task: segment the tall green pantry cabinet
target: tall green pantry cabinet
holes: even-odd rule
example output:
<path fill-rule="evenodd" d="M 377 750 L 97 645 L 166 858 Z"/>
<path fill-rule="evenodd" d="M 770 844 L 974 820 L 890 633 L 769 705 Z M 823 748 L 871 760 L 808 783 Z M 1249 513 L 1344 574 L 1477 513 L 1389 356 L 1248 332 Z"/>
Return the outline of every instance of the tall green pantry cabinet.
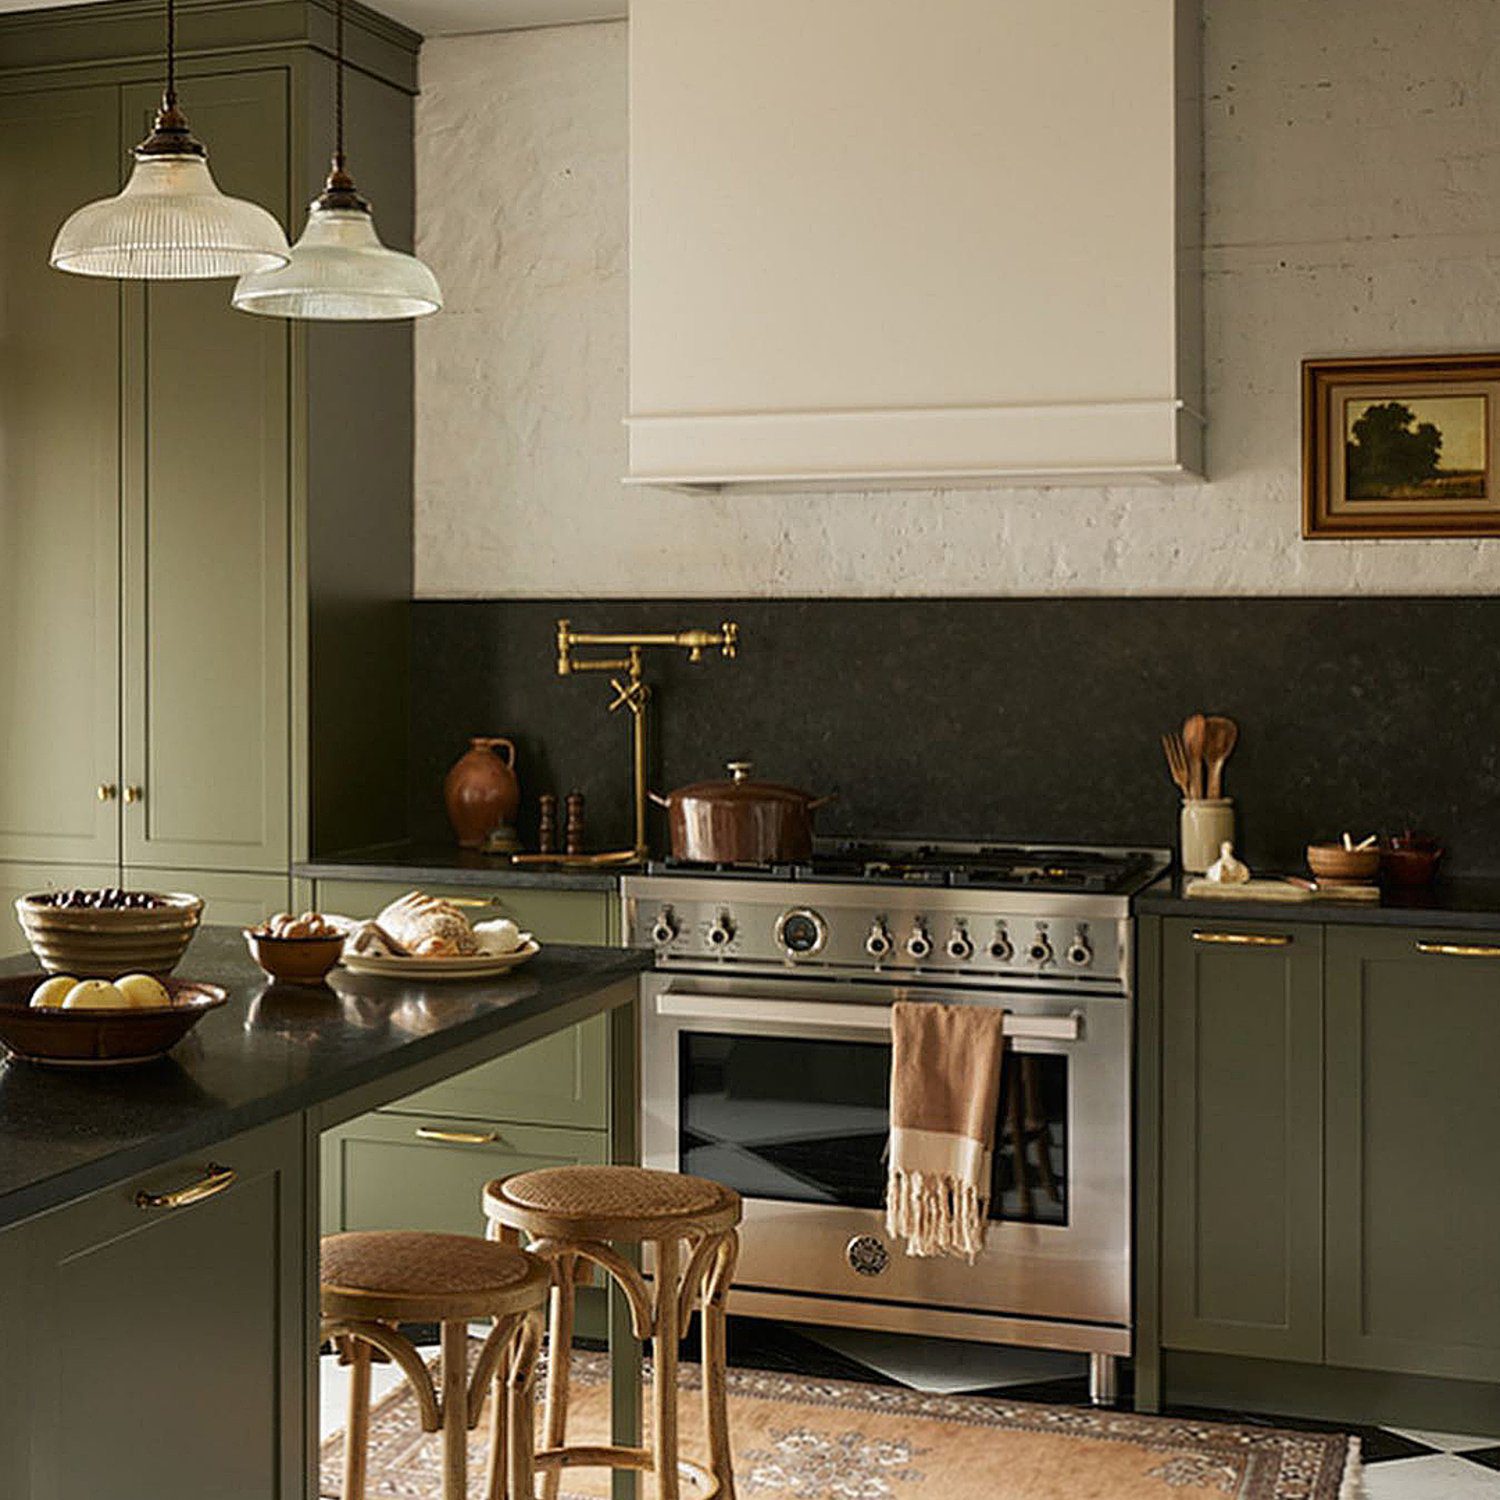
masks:
<path fill-rule="evenodd" d="M 211 919 L 246 920 L 289 902 L 289 865 L 316 847 L 346 847 L 396 838 L 404 831 L 407 621 L 411 560 L 411 333 L 409 324 L 298 325 L 233 312 L 228 280 L 140 285 L 63 275 L 46 264 L 52 235 L 73 207 L 118 190 L 160 95 L 161 5 L 121 2 L 0 17 L 0 762 L 0 952 L 19 947 L 9 899 L 37 886 L 121 882 L 201 891 Z M 294 237 L 326 170 L 332 130 L 334 12 L 323 0 L 185 0 L 179 7 L 179 92 L 222 188 L 271 208 Z M 418 37 L 351 2 L 347 107 L 351 151 L 388 243 L 410 248 L 412 207 L 411 111 Z"/>

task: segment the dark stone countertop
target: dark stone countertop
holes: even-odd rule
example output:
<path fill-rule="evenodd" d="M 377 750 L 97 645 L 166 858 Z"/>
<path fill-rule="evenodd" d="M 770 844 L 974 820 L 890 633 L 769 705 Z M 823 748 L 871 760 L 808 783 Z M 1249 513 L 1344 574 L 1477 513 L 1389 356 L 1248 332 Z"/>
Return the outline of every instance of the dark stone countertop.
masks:
<path fill-rule="evenodd" d="M 460 885 L 484 888 L 532 888 L 616 892 L 621 875 L 638 869 L 634 865 L 599 869 L 587 869 L 512 865 L 504 856 L 488 855 L 450 845 L 410 843 L 336 853 L 295 864 L 292 873 L 303 878 L 402 882 L 415 887 L 426 885 Z"/>
<path fill-rule="evenodd" d="M 271 1120 L 311 1108 L 455 1049 L 515 1031 L 532 1038 L 584 1018 L 588 999 L 649 967 L 650 954 L 618 948 L 552 945 L 509 976 L 462 982 L 422 983 L 352 975 L 337 969 L 328 989 L 276 986 L 252 962 L 239 929 L 207 926 L 194 938 L 177 975 L 225 986 L 230 1002 L 206 1017 L 166 1058 L 137 1066 L 94 1069 L 52 1069 L 10 1059 L 0 1062 L 0 1223 L 3 1227 Z M 26 973 L 37 965 L 27 956 L 0 961 L 0 974 Z M 561 1012 L 558 1027 L 544 1024 L 548 1012 Z"/>
<path fill-rule="evenodd" d="M 1358 924 L 1439 928 L 1500 932 L 1500 879 L 1465 877 L 1441 880 L 1427 889 L 1387 890 L 1379 903 L 1312 899 L 1300 902 L 1275 902 L 1226 898 L 1188 899 L 1182 893 L 1184 877 L 1176 875 L 1163 879 L 1136 896 L 1133 907 L 1137 915 L 1186 916 L 1283 922 Z"/>

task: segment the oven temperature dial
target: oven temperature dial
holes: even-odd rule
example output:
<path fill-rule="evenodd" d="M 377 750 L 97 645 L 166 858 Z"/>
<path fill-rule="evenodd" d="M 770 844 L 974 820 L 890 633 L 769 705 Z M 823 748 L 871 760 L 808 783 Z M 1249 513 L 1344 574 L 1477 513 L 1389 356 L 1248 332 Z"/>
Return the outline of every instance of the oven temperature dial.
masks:
<path fill-rule="evenodd" d="M 1093 952 L 1086 933 L 1081 927 L 1076 933 L 1067 951 L 1067 960 L 1070 965 L 1080 968 L 1087 968 L 1093 959 Z"/>
<path fill-rule="evenodd" d="M 819 913 L 809 908 L 797 908 L 786 911 L 777 919 L 774 936 L 789 958 L 799 958 L 817 953 L 825 946 L 828 934 L 827 924 Z"/>
<path fill-rule="evenodd" d="M 732 941 L 734 934 L 734 925 L 727 914 L 720 914 L 709 927 L 707 934 L 707 940 L 711 947 L 722 950 Z"/>
<path fill-rule="evenodd" d="M 966 961 L 972 957 L 974 952 L 973 944 L 964 928 L 960 926 L 954 926 L 947 939 L 946 950 L 949 957 L 957 961 Z"/>
<path fill-rule="evenodd" d="M 1054 960 L 1054 953 L 1050 939 L 1045 931 L 1039 928 L 1036 933 L 1028 949 L 1028 959 L 1039 966 L 1048 964 Z"/>
<path fill-rule="evenodd" d="M 677 921 L 670 907 L 663 907 L 658 913 L 651 931 L 652 941 L 659 946 L 667 946 L 676 939 L 679 930 Z"/>
<path fill-rule="evenodd" d="M 1004 927 L 997 927 L 995 934 L 989 945 L 989 953 L 991 958 L 1000 963 L 1008 963 L 1014 958 L 1014 950 L 1007 932 Z"/>
<path fill-rule="evenodd" d="M 872 923 L 865 941 L 865 950 L 869 956 L 877 960 L 883 959 L 889 955 L 894 945 L 884 921 L 878 919 Z"/>
<path fill-rule="evenodd" d="M 919 961 L 926 959 L 932 953 L 932 941 L 924 925 L 918 920 L 913 926 L 905 945 L 906 953 L 913 959 Z"/>

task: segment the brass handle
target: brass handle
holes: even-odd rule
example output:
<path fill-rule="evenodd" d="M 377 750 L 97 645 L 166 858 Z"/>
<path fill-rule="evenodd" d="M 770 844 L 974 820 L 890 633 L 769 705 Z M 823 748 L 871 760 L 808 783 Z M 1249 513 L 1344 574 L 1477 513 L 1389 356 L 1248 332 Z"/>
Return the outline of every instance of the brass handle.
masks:
<path fill-rule="evenodd" d="M 118 787 L 113 783 L 100 783 L 97 788 L 97 797 L 100 802 L 107 802 L 113 800 L 117 795 Z"/>
<path fill-rule="evenodd" d="M 1198 943 L 1240 946 L 1253 946 L 1278 947 L 1290 945 L 1293 940 L 1291 936 L 1283 934 L 1256 934 L 1216 932 L 1195 930 L 1192 934 L 1192 939 Z"/>
<path fill-rule="evenodd" d="M 1417 941 L 1415 946 L 1420 953 L 1431 955 L 1471 958 L 1500 958 L 1500 946 L 1484 945 L 1474 945 Z"/>
<path fill-rule="evenodd" d="M 132 804 L 142 800 L 142 788 L 138 785 L 127 785 L 124 790 L 123 797 L 123 801 L 128 804 Z"/>
<path fill-rule="evenodd" d="M 144 1210 L 175 1209 L 199 1202 L 223 1192 L 237 1180 L 237 1174 L 234 1169 L 220 1166 L 210 1162 L 202 1178 L 180 1189 L 164 1193 L 137 1192 L 135 1199 L 136 1206 Z"/>
<path fill-rule="evenodd" d="M 480 1132 L 448 1129 L 426 1126 L 416 1127 L 415 1134 L 418 1139 L 458 1144 L 481 1145 L 501 1142 L 504 1138 L 497 1132 Z"/>

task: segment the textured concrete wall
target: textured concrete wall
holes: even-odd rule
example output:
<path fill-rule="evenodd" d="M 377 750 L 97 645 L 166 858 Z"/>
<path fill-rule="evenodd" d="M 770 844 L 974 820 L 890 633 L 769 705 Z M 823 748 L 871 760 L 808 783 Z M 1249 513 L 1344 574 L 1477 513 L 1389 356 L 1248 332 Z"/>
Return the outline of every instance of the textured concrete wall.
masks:
<path fill-rule="evenodd" d="M 1500 571 L 1500 542 L 1304 543 L 1299 536 L 1299 362 L 1303 355 L 1477 349 L 1500 345 L 1500 85 L 1495 0 L 1316 0 L 1209 0 L 1205 37 L 1207 403 L 1211 481 L 1177 487 L 692 497 L 623 488 L 626 369 L 626 29 L 619 23 L 439 40 L 424 48 L 417 128 L 419 249 L 444 281 L 448 309 L 417 327 L 416 586 L 424 597 L 519 596 L 1490 592 Z M 1099 255 L 1108 256 L 1109 226 L 1100 224 Z"/>

